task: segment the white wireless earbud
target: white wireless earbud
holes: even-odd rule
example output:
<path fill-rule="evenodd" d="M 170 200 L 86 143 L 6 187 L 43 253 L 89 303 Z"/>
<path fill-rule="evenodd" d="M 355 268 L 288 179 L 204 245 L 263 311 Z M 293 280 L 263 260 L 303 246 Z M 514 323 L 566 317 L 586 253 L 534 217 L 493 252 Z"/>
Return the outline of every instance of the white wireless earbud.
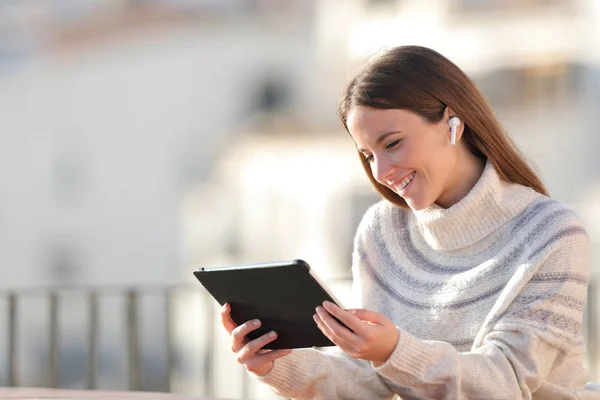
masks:
<path fill-rule="evenodd" d="M 451 134 L 450 141 L 451 145 L 455 145 L 456 141 L 456 128 L 460 125 L 461 121 L 460 120 L 457 116 L 454 116 L 449 119 L 448 123 L 451 129 Z"/>

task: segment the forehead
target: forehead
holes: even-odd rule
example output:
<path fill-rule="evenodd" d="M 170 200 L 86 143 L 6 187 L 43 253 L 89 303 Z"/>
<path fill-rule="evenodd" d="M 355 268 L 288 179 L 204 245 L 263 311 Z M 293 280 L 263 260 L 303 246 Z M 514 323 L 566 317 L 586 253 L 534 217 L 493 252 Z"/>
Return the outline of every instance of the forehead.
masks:
<path fill-rule="evenodd" d="M 363 106 L 359 106 L 350 110 L 347 120 L 347 128 L 357 144 L 367 144 L 373 142 L 381 135 L 392 132 L 407 131 L 414 129 L 418 124 L 422 124 L 423 122 L 419 115 L 407 110 L 401 109 L 376 109 Z"/>

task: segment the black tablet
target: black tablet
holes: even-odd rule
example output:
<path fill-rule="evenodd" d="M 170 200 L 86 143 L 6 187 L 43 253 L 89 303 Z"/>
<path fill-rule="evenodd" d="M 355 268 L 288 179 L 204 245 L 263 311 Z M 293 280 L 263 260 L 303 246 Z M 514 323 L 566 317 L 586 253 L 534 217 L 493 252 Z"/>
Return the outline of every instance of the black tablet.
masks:
<path fill-rule="evenodd" d="M 247 335 L 250 340 L 254 339 L 273 330 L 278 333 L 277 339 L 265 346 L 266 349 L 283 349 L 332 346 L 334 345 L 318 328 L 313 318 L 316 308 L 326 300 L 335 303 L 342 308 L 341 304 L 304 260 L 292 260 L 288 261 L 205 268 L 193 272 L 195 276 L 221 306 L 228 302 L 231 306 L 231 317 L 238 325 L 255 318 L 260 319 L 262 323 L 261 327 Z"/>

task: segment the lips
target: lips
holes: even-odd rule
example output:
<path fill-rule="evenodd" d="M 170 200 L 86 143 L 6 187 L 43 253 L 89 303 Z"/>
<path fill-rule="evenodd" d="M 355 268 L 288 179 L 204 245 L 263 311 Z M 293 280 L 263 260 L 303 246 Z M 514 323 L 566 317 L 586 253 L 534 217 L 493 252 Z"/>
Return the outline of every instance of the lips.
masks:
<path fill-rule="evenodd" d="M 412 179 L 414 179 L 414 175 L 417 173 L 414 171 L 397 180 L 392 182 L 389 181 L 387 182 L 389 186 L 395 189 L 396 188 L 400 186 L 402 188 L 409 184 Z"/>

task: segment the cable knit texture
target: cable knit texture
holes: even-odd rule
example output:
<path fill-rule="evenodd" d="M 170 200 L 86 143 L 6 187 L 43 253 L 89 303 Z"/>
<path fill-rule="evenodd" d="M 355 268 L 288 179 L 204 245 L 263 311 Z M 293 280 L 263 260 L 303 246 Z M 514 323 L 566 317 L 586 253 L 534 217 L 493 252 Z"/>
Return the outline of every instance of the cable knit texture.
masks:
<path fill-rule="evenodd" d="M 488 162 L 478 182 L 466 197 L 447 210 L 434 205 L 416 212 L 398 207 L 384 201 L 376 204 L 367 211 L 356 233 L 353 257 L 353 291 L 361 307 L 383 313 L 399 328 L 400 338 L 389 360 L 379 367 L 350 357 L 337 348 L 327 350 L 299 349 L 277 361 L 269 374 L 259 378 L 281 396 L 300 399 L 387 399 L 397 396 L 403 399 L 562 399 L 600 399 L 600 394 L 584 390 L 586 375 L 583 367 L 584 349 L 581 327 L 588 281 L 588 243 L 585 228 L 575 212 L 529 188 L 501 181 L 494 167 Z"/>

